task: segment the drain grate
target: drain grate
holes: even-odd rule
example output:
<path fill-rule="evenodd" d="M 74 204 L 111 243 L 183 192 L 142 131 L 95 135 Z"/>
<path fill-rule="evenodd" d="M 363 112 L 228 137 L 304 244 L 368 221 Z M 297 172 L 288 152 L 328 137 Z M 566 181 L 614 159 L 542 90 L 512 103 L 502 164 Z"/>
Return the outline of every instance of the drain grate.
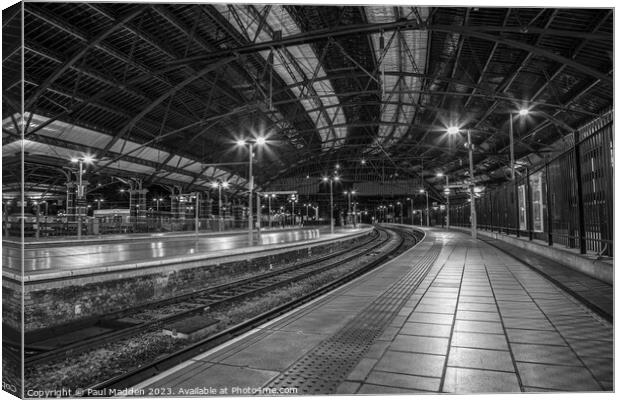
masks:
<path fill-rule="evenodd" d="M 383 332 L 424 278 L 437 258 L 442 247 L 442 244 L 433 244 L 423 257 L 381 295 L 341 329 L 329 338 L 324 340 L 285 371 L 275 378 L 267 385 L 271 388 L 294 387 L 298 389 L 298 394 L 325 394 L 334 393 L 338 387 L 356 366 L 373 343 Z"/>

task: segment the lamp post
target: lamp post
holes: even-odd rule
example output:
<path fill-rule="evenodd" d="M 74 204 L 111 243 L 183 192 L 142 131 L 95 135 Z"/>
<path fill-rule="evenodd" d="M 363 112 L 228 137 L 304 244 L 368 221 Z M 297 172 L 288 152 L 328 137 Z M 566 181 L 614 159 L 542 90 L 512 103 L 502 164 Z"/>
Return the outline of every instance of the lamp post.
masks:
<path fill-rule="evenodd" d="M 470 208 L 471 228 L 471 232 L 472 238 L 477 239 L 477 221 L 475 205 L 474 184 L 473 150 L 471 139 L 471 133 L 469 129 L 467 129 L 467 145 L 469 157 L 469 169 L 470 181 L 469 185 L 470 199 Z M 448 128 L 448 134 L 456 134 L 460 132 L 459 128 L 454 126 Z"/>
<path fill-rule="evenodd" d="M 446 227 L 450 229 L 450 194 L 449 181 L 449 177 L 447 174 L 439 173 L 438 172 L 437 177 L 440 177 L 445 176 L 445 182 L 446 180 L 444 193 L 446 194 Z"/>
<path fill-rule="evenodd" d="M 409 197 L 406 199 L 410 201 L 410 207 L 411 219 L 411 223 L 412 227 L 414 225 L 414 221 L 413 198 Z"/>
<path fill-rule="evenodd" d="M 271 208 L 271 199 L 276 197 L 276 195 L 274 194 L 266 194 L 265 196 L 268 200 L 268 220 L 269 228 L 273 227 L 272 226 L 272 222 L 271 213 L 272 213 Z"/>
<path fill-rule="evenodd" d="M 403 224 L 403 207 L 402 202 L 398 201 L 397 204 L 398 205 L 400 206 L 400 224 Z"/>
<path fill-rule="evenodd" d="M 347 210 L 347 214 L 350 218 L 351 214 L 351 195 L 355 193 L 354 191 L 345 191 L 343 192 L 347 197 L 347 202 L 348 206 Z M 355 222 L 352 223 L 355 225 Z M 354 215 L 353 218 L 355 218 Z"/>
<path fill-rule="evenodd" d="M 354 228 L 356 228 L 357 220 L 357 212 L 356 210 L 357 202 L 354 201 L 353 204 L 353 222 Z M 354 196 L 356 192 L 354 191 L 352 193 Z"/>
<path fill-rule="evenodd" d="M 253 219 L 252 200 L 253 188 L 254 184 L 253 173 L 253 156 L 254 144 L 261 145 L 265 144 L 266 140 L 264 137 L 259 137 L 254 140 L 247 140 L 241 139 L 237 141 L 237 145 L 243 146 L 248 145 L 249 153 L 249 186 L 248 209 L 248 244 L 250 247 L 253 243 Z"/>
<path fill-rule="evenodd" d="M 426 196 L 426 226 L 429 227 L 430 227 L 430 217 L 429 202 L 428 191 L 424 189 L 420 189 L 420 193 L 424 193 Z M 421 223 L 422 225 L 422 221 L 421 219 Z"/>
<path fill-rule="evenodd" d="M 329 177 L 323 177 L 323 181 L 325 182 L 329 181 L 330 187 L 330 231 L 332 235 L 334 232 L 334 223 L 333 214 L 334 210 L 333 203 L 333 182 L 335 181 L 339 181 L 339 176 L 335 175 L 337 176 Z"/>
<path fill-rule="evenodd" d="M 81 238 L 82 224 L 82 202 L 84 199 L 83 170 L 83 163 L 91 163 L 94 159 L 90 156 L 85 156 L 77 158 L 72 158 L 70 162 L 78 163 L 78 174 L 77 197 L 77 203 L 78 219 L 77 234 L 79 240 Z"/>
<path fill-rule="evenodd" d="M 291 225 L 294 226 L 296 225 L 295 208 L 295 203 L 297 203 L 297 201 L 296 197 L 292 197 L 290 201 L 292 205 L 291 221 Z"/>
<path fill-rule="evenodd" d="M 513 114 L 511 111 L 509 114 L 510 117 L 509 120 L 510 121 L 509 126 L 509 135 L 510 157 L 511 181 L 515 180 L 515 170 L 514 147 L 513 123 Z M 519 116 L 526 116 L 529 112 L 529 110 L 524 108 L 518 111 Z"/>
<path fill-rule="evenodd" d="M 212 188 L 217 188 L 218 190 L 218 212 L 219 216 L 218 231 L 222 231 L 222 224 L 223 220 L 222 209 L 222 199 L 221 197 L 222 187 L 226 188 L 230 185 L 226 181 L 222 182 L 218 180 L 218 181 L 214 182 L 211 184 Z"/>

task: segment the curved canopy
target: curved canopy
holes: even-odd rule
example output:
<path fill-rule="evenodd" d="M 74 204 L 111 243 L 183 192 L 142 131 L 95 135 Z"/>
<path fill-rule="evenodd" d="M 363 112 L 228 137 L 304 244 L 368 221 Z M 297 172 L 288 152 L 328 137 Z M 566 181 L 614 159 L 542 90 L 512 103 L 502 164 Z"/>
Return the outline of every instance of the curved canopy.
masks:
<path fill-rule="evenodd" d="M 230 180 L 238 191 L 247 190 L 247 149 L 235 146 L 236 139 L 267 136 L 267 146 L 256 149 L 255 182 L 260 188 L 280 187 L 283 182 L 330 173 L 338 163 L 342 176 L 354 181 L 416 179 L 429 186 L 442 182 L 436 176 L 440 171 L 457 179 L 466 177 L 465 130 L 473 136 L 476 177 L 489 184 L 505 180 L 509 156 L 509 126 L 512 115 L 516 157 L 541 157 L 573 130 L 610 110 L 613 104 L 613 9 L 365 6 L 332 6 L 233 4 L 23 3 L 24 38 L 20 38 L 21 4 L 3 11 L 3 161 L 14 163 L 23 143 L 29 165 L 63 167 L 73 155 L 90 154 L 95 160 L 90 173 L 108 176 L 134 176 L 146 182 L 181 186 L 186 191 L 206 189 L 216 179 Z M 59 184 L 57 169 L 26 168 L 26 182 Z M 5 190 L 19 178 L 5 168 L 3 180 Z M 449 126 L 459 127 L 461 134 L 449 136 L 446 132 Z M 20 143 L 22 102 L 25 141 Z M 523 107 L 531 112 L 522 118 L 516 113 Z"/>

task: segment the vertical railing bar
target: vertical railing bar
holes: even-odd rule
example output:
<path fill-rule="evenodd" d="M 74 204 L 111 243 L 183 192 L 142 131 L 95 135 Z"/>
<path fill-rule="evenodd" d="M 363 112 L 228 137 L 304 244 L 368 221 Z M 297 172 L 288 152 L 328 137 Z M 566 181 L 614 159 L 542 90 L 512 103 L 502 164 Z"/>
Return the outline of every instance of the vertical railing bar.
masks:
<path fill-rule="evenodd" d="M 532 213 L 533 207 L 532 200 L 533 202 L 531 190 L 530 179 L 531 178 L 529 168 L 526 168 L 525 183 L 526 195 L 525 193 L 526 219 L 526 227 L 528 235 L 528 240 L 533 240 L 533 217 Z"/>
<path fill-rule="evenodd" d="M 548 245 L 553 247 L 553 228 L 552 226 L 553 216 L 552 212 L 553 208 L 551 204 L 551 187 L 549 175 L 549 163 L 546 159 L 545 166 L 545 171 L 546 193 L 546 198 L 547 208 L 546 206 L 547 214 L 547 223 Z"/>
<path fill-rule="evenodd" d="M 585 222 L 583 198 L 583 185 L 581 173 L 581 164 L 579 136 L 578 131 L 573 131 L 575 145 L 574 148 L 574 162 L 577 187 L 577 214 L 578 218 L 579 244 L 579 250 L 581 254 L 586 254 L 585 226 Z"/>

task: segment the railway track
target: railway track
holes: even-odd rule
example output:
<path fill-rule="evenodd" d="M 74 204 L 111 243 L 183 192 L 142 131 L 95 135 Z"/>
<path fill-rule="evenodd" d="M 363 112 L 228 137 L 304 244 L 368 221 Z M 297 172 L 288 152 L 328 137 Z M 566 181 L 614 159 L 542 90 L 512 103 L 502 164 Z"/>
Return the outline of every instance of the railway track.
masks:
<path fill-rule="evenodd" d="M 86 397 L 90 393 L 101 393 L 109 389 L 122 390 L 145 380 L 194 356 L 217 346 L 291 310 L 344 284 L 355 278 L 368 272 L 409 248 L 423 238 L 423 234 L 417 231 L 395 228 L 386 229 L 380 228 L 380 232 L 386 235 L 380 244 L 372 246 L 373 250 L 384 247 L 370 259 L 365 261 L 363 266 L 299 298 L 288 302 L 190 345 L 176 352 L 143 366 L 86 388 L 83 392 Z"/>
<path fill-rule="evenodd" d="M 312 260 L 306 261 L 241 280 L 201 290 L 134 308 L 102 316 L 93 326 L 113 327 L 111 330 L 74 341 L 61 342 L 53 348 L 34 345 L 27 346 L 28 353 L 25 362 L 27 367 L 68 357 L 141 333 L 158 329 L 168 324 L 202 314 L 207 310 L 213 310 L 251 298 L 329 270 L 355 260 L 363 264 L 382 255 L 388 256 L 390 249 L 385 247 L 392 238 L 388 230 L 381 229 L 375 231 L 369 239 L 353 247 Z M 50 331 L 50 335 L 54 335 L 55 331 Z"/>

